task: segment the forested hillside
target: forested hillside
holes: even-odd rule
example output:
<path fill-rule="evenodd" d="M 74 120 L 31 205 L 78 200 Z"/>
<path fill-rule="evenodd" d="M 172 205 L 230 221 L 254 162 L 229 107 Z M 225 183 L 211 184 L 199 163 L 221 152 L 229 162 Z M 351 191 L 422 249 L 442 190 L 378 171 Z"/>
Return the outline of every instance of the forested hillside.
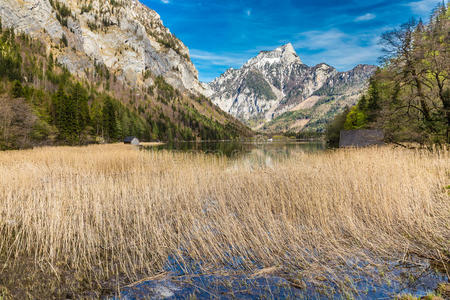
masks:
<path fill-rule="evenodd" d="M 119 80 L 103 64 L 97 63 L 94 70 L 85 70 L 86 76 L 82 78 L 76 77 L 54 59 L 53 53 L 71 46 L 63 34 L 59 45 L 48 45 L 45 41 L 33 38 L 24 34 L 16 34 L 12 28 L 2 28 L 0 20 L 0 149 L 16 149 L 49 144 L 84 144 L 94 142 L 110 142 L 119 141 L 125 136 L 134 135 L 146 141 L 163 140 L 228 139 L 242 135 L 249 134 L 249 130 L 214 106 L 207 98 L 186 93 L 182 93 L 170 85 L 160 76 L 154 76 L 149 69 L 143 76 L 152 79 L 153 83 L 150 87 L 133 86 Z"/>
<path fill-rule="evenodd" d="M 450 13 L 448 4 L 441 4 L 433 13 L 428 24 L 412 20 L 395 30 L 383 34 L 381 41 L 385 55 L 381 58 L 383 65 L 371 79 L 367 93 L 361 97 L 358 104 L 337 117 L 328 128 L 328 138 L 331 144 L 337 143 L 340 129 L 384 128 L 387 141 L 394 142 L 402 141 L 424 143 L 450 143 L 450 86 L 449 82 L 450 64 Z"/>

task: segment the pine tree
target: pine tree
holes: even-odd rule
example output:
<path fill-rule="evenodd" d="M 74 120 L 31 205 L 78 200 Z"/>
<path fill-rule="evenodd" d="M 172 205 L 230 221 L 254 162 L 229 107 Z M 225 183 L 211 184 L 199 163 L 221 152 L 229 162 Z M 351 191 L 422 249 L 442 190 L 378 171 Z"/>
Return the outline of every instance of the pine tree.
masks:
<path fill-rule="evenodd" d="M 367 107 L 368 103 L 366 95 L 362 95 L 361 99 L 359 100 L 358 107 L 359 109 L 363 110 L 367 109 Z"/>
<path fill-rule="evenodd" d="M 126 131 L 123 127 L 122 124 L 121 120 L 118 118 L 116 118 L 116 129 L 115 138 L 118 138 L 123 139 L 125 137 Z"/>
<path fill-rule="evenodd" d="M 62 34 L 61 40 L 61 44 L 65 47 L 69 46 L 68 45 L 68 41 L 67 38 L 65 34 Z"/>
<path fill-rule="evenodd" d="M 23 92 L 23 88 L 21 82 L 17 80 L 15 80 L 13 84 L 12 92 L 12 96 L 15 98 L 18 98 L 23 97 L 24 93 Z"/>
<path fill-rule="evenodd" d="M 89 115 L 88 100 L 87 93 L 80 83 L 76 83 L 71 87 L 70 94 L 70 99 L 69 104 L 67 108 L 67 114 L 71 119 L 69 130 L 73 141 L 81 139 L 81 135 L 88 123 L 89 119 Z"/>
<path fill-rule="evenodd" d="M 95 131 L 95 135 L 99 136 L 102 133 L 103 129 L 103 122 L 102 109 L 101 105 L 98 101 L 94 101 L 91 106 L 90 112 L 90 116 L 91 124 L 94 127 Z"/>
<path fill-rule="evenodd" d="M 51 52 L 48 59 L 48 65 L 47 67 L 48 71 L 53 71 L 54 65 L 54 60 L 53 55 Z"/>
<path fill-rule="evenodd" d="M 66 136 L 67 120 L 66 112 L 67 98 L 62 85 L 60 85 L 57 91 L 52 98 L 52 123 L 56 126 L 59 131 L 59 135 L 60 139 L 65 139 Z"/>
<path fill-rule="evenodd" d="M 106 132 L 107 139 L 111 141 L 117 138 L 117 129 L 116 114 L 116 110 L 111 98 L 107 97 L 104 104 L 103 111 L 103 118 L 104 128 Z"/>
<path fill-rule="evenodd" d="M 77 121 L 76 102 L 79 95 L 71 95 L 66 97 L 63 107 L 64 111 L 63 113 L 64 117 L 63 123 L 64 137 L 65 141 L 71 144 L 75 144 L 77 137 Z M 73 89 L 71 92 L 73 93 Z"/>
<path fill-rule="evenodd" d="M 369 93 L 368 108 L 371 111 L 375 111 L 380 108 L 379 107 L 380 95 L 378 86 L 376 81 L 372 79 L 370 81 Z"/>
<path fill-rule="evenodd" d="M 159 129 L 156 123 L 152 120 L 151 124 L 152 130 L 152 134 L 151 136 L 152 140 L 157 140 L 159 137 Z"/>
<path fill-rule="evenodd" d="M 169 142 L 173 142 L 174 139 L 172 131 L 173 131 L 171 127 L 169 127 L 167 133 L 167 138 Z"/>

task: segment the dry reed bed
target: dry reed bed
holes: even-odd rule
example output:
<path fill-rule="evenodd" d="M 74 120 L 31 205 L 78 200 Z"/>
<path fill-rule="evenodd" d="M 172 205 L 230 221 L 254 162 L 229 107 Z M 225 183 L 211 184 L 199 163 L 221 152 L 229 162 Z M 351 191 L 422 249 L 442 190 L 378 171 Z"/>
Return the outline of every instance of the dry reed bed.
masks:
<path fill-rule="evenodd" d="M 134 148 L 121 145 L 76 148 L 64 147 L 0 153 L 0 267 L 6 270 L 17 261 L 30 261 L 31 265 L 60 279 L 69 270 L 80 280 L 100 282 L 121 277 L 129 282 L 161 272 L 169 254 L 175 254 L 204 262 L 205 269 L 230 264 L 239 257 L 239 268 L 255 270 L 256 266 L 274 267 L 303 276 L 325 274 L 339 280 L 343 265 L 363 261 L 375 263 L 381 260 L 410 260 L 410 253 L 449 264 L 450 252 L 450 201 L 445 186 L 449 185 L 450 154 L 447 150 L 431 152 L 380 148 L 357 150 L 342 150 L 316 154 L 300 153 L 270 166 L 258 166 L 217 156 L 161 152 L 138 151 Z"/>

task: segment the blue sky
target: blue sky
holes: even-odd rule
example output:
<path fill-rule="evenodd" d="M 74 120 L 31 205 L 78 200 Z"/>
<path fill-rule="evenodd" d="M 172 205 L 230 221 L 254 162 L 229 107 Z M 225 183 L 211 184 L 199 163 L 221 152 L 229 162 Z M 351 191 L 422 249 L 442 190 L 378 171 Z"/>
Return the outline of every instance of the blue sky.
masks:
<path fill-rule="evenodd" d="M 380 53 L 378 39 L 381 34 L 405 22 L 411 17 L 427 19 L 434 7 L 438 4 L 440 0 L 333 0 L 317 0 L 313 1 L 295 0 L 140 0 L 146 5 L 160 14 L 164 24 L 179 38 L 185 43 L 190 50 L 191 58 L 198 70 L 200 81 L 209 82 L 231 67 L 238 68 L 261 50 L 270 50 L 289 42 L 293 44 L 302 61 L 310 66 L 323 62 L 327 63 L 342 71 L 348 70 L 361 63 L 376 64 Z"/>

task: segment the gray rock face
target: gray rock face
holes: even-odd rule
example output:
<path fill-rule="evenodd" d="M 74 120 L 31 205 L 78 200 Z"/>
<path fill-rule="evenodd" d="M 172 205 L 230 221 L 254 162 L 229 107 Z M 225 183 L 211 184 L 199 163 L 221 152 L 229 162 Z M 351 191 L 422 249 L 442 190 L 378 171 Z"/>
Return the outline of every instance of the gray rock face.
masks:
<path fill-rule="evenodd" d="M 286 112 L 314 107 L 321 98 L 334 95 L 340 98 L 346 95 L 351 96 L 353 102 L 366 86 L 368 78 L 372 75 L 376 68 L 376 66 L 360 65 L 347 72 L 339 72 L 334 68 L 326 64 L 322 64 L 312 67 L 303 64 L 290 43 L 271 51 L 263 51 L 257 57 L 250 59 L 240 70 L 230 69 L 212 82 L 208 84 L 211 98 L 220 108 L 257 129 L 261 128 L 264 123 L 270 122 Z"/>
<path fill-rule="evenodd" d="M 180 90 L 188 90 L 195 93 L 204 93 L 204 87 L 199 83 L 197 71 L 189 58 L 189 52 L 185 45 L 174 36 L 170 32 L 163 24 L 158 14 L 136 0 L 118 0 L 114 2 L 99 0 L 53 0 L 53 5 L 47 0 L 1 0 L 0 15 L 5 26 L 14 27 L 17 31 L 44 38 L 55 45 L 59 44 L 64 33 L 69 42 L 69 47 L 64 49 L 57 47 L 52 50 L 60 63 L 64 64 L 72 72 L 82 76 L 86 69 L 93 68 L 95 64 L 103 64 L 119 78 L 133 84 L 138 83 L 147 84 L 144 74 L 149 71 L 156 75 L 161 75 L 171 84 Z M 67 6 L 70 10 L 70 14 L 62 18 L 55 4 Z"/>

